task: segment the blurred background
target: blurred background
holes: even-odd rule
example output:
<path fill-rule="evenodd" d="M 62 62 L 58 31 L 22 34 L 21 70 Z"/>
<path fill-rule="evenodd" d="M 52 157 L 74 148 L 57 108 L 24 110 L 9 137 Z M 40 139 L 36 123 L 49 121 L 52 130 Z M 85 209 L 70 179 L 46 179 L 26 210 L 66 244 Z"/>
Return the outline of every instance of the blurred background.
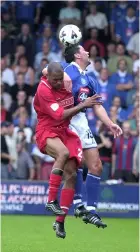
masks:
<path fill-rule="evenodd" d="M 41 180 L 48 181 L 53 163 L 53 159 L 46 155 L 44 155 L 38 150 L 35 139 L 36 114 L 33 107 L 33 98 L 37 88 L 42 73 L 42 69 L 51 61 L 64 61 L 63 48 L 58 39 L 59 30 L 66 24 L 75 24 L 82 30 L 83 36 L 81 44 L 90 53 L 91 65 L 86 69 L 90 75 L 95 74 L 99 82 L 99 90 L 104 102 L 104 106 L 113 122 L 119 124 L 123 130 L 123 135 L 117 139 L 113 139 L 113 136 L 95 116 L 92 109 L 87 109 L 87 116 L 89 124 L 98 144 L 100 155 L 103 165 L 102 181 L 113 179 L 120 180 L 126 182 L 137 183 L 139 179 L 139 97 L 139 69 L 140 65 L 139 54 L 139 1 L 133 1 L 60 1 L 1 1 L 1 153 L 1 180 Z M 84 180 L 86 177 L 86 166 L 84 169 Z"/>

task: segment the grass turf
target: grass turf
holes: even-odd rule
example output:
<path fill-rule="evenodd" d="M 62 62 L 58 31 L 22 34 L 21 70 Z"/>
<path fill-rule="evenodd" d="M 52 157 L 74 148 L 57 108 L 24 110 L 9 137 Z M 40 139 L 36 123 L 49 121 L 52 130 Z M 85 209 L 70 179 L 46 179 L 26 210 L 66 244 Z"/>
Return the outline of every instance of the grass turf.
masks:
<path fill-rule="evenodd" d="M 87 225 L 82 222 L 82 220 L 71 217 L 67 218 L 66 226 L 67 236 L 64 240 L 59 238 L 55 238 L 55 233 L 52 229 L 52 224 L 54 220 L 54 217 L 38 216 L 2 216 L 1 222 L 2 232 L 2 252 L 138 252 L 138 219 L 104 219 L 109 226 L 105 229 L 98 229 L 91 225 Z"/>

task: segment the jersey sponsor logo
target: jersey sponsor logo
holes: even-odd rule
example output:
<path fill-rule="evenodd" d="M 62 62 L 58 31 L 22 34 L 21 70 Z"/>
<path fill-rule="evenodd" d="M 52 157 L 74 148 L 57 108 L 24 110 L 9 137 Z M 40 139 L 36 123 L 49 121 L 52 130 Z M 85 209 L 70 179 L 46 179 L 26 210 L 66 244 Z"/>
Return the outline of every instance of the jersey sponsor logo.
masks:
<path fill-rule="evenodd" d="M 81 102 L 85 100 L 86 98 L 87 100 L 88 94 L 86 93 L 80 93 L 78 97 L 78 101 Z"/>
<path fill-rule="evenodd" d="M 80 88 L 80 92 L 82 92 L 89 93 L 89 89 L 87 88 Z"/>
<path fill-rule="evenodd" d="M 59 104 L 58 103 L 54 103 L 49 107 L 51 107 L 53 111 L 55 111 L 59 108 Z"/>
<path fill-rule="evenodd" d="M 74 99 L 75 98 L 71 97 L 70 98 L 63 100 L 60 102 L 59 101 L 60 106 L 65 107 L 71 106 L 74 105 Z"/>
<path fill-rule="evenodd" d="M 86 99 L 88 98 L 89 93 L 89 89 L 87 88 L 80 88 L 79 94 L 78 97 L 78 102 L 82 102 Z"/>

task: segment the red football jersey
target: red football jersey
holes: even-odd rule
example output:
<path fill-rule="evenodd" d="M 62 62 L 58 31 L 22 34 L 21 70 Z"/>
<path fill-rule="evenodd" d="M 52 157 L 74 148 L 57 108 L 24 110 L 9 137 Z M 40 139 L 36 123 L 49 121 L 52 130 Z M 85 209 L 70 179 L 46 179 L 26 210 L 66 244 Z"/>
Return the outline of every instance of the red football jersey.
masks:
<path fill-rule="evenodd" d="M 70 118 L 65 120 L 62 120 L 62 116 L 64 111 L 64 108 L 70 108 L 74 106 L 74 99 L 72 95 L 72 92 L 66 90 L 64 87 L 58 90 L 53 89 L 49 83 L 46 77 L 42 77 L 35 95 L 34 102 L 34 107 L 37 114 L 37 121 L 38 119 L 37 126 L 36 130 L 42 129 L 42 127 L 45 127 L 45 129 L 52 129 L 62 127 L 67 128 L 70 122 Z"/>

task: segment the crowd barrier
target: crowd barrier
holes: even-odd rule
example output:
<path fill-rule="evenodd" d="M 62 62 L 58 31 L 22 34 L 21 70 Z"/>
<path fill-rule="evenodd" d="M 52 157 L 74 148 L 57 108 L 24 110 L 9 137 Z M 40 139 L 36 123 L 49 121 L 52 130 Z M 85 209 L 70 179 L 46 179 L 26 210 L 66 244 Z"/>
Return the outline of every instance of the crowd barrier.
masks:
<path fill-rule="evenodd" d="M 22 215 L 26 214 L 31 215 L 50 215 L 50 213 L 45 210 L 44 206 L 47 200 L 48 187 L 48 183 L 44 182 L 15 181 L 6 181 L 1 183 L 1 214 L 18 214 Z M 137 184 L 132 185 L 122 184 L 113 185 L 101 184 L 99 199 L 98 204 L 98 210 L 101 216 L 106 217 L 113 217 L 134 218 L 138 218 L 139 214 L 139 185 Z M 86 205 L 86 193 L 85 186 L 83 183 L 83 199 Z M 69 215 L 73 215 L 73 205 L 69 211 Z"/>

